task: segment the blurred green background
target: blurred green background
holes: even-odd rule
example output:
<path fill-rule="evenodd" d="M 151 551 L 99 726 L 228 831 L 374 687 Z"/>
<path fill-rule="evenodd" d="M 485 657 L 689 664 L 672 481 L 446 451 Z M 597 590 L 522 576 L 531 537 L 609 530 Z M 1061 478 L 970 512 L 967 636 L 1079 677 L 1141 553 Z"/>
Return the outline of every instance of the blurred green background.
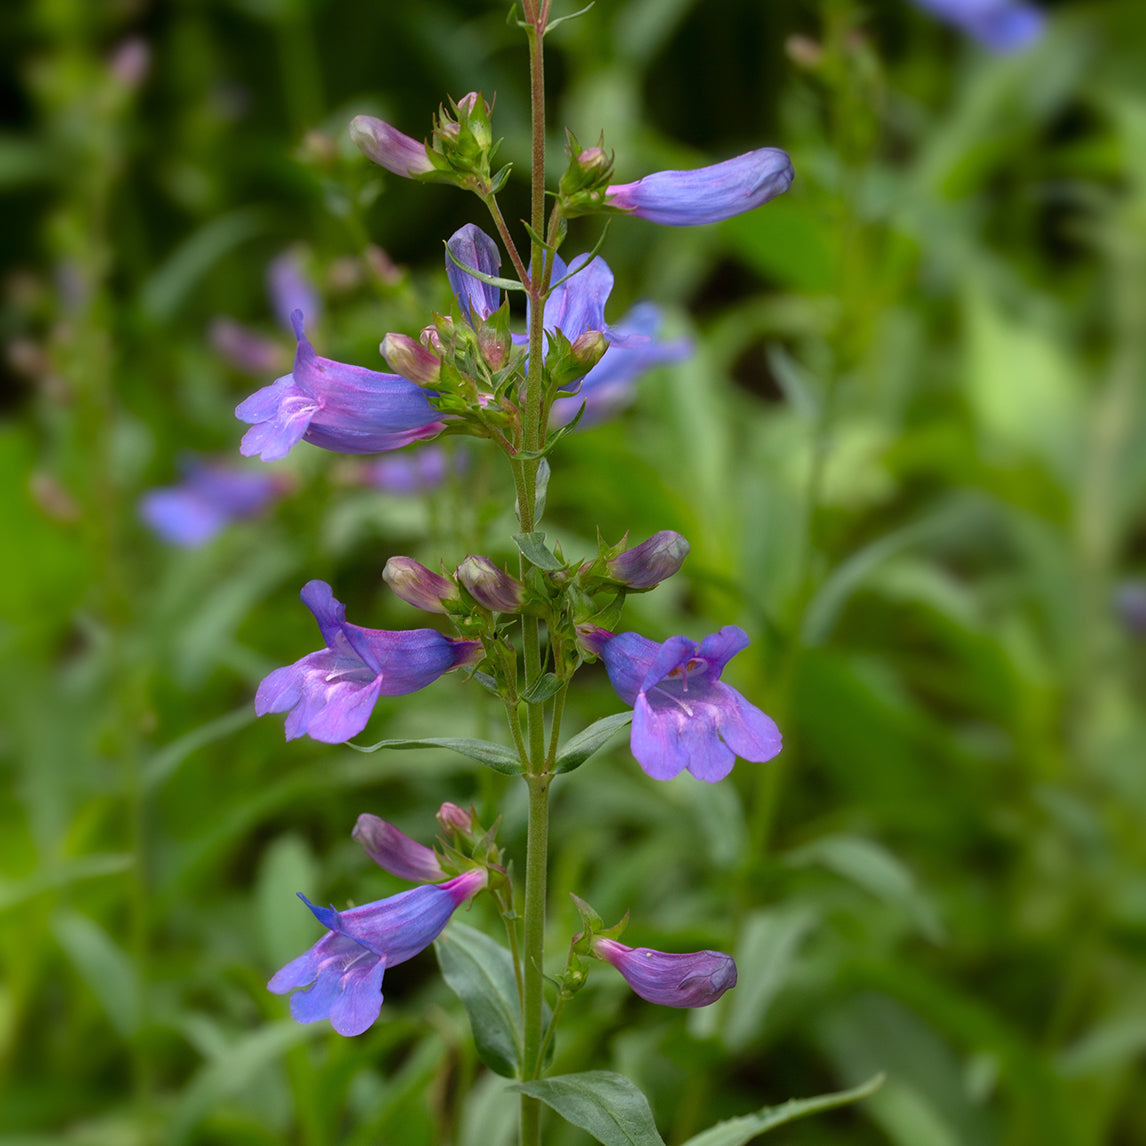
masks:
<path fill-rule="evenodd" d="M 873 1100 L 777 1131 L 778 1143 L 919 1146 L 1134 1146 L 1146 1140 L 1146 618 L 1127 587 L 1146 576 L 1146 20 L 1140 1 L 1058 3 L 1037 45 L 996 58 L 902 1 L 604 0 L 548 39 L 553 164 L 561 163 L 562 126 L 616 149 L 621 180 L 775 144 L 791 151 L 798 180 L 776 203 L 722 225 L 675 231 L 617 219 L 602 251 L 618 276 L 608 318 L 649 297 L 698 345 L 691 361 L 650 373 L 623 417 L 572 437 L 555 459 L 546 524 L 571 553 L 673 527 L 693 543 L 683 574 L 630 606 L 625 624 L 658 639 L 740 623 L 754 639 L 727 677 L 780 722 L 785 752 L 716 786 L 648 780 L 619 742 L 554 788 L 553 968 L 577 923 L 566 893 L 575 890 L 609 919 L 631 909 L 630 944 L 735 952 L 740 986 L 715 1007 L 687 1015 L 644 1005 L 605 967 L 569 1008 L 553 1070 L 621 1069 L 647 1092 L 670 1145 L 732 1114 L 889 1074 Z M 312 576 L 329 580 L 355 622 L 385 629 L 423 624 L 379 580 L 388 555 L 454 564 L 473 548 L 508 559 L 507 475 L 477 459 L 464 481 L 417 499 L 364 489 L 344 460 L 304 445 L 277 467 L 293 485 L 279 506 L 193 550 L 165 547 L 137 519 L 140 494 L 175 481 L 182 451 L 238 458 L 234 404 L 275 376 L 244 377 L 211 348 L 208 324 L 227 314 L 291 349 L 265 293 L 268 261 L 293 248 L 325 300 L 311 334 L 321 354 L 374 367 L 385 331 L 416 332 L 447 299 L 440 243 L 480 207 L 455 190 L 400 181 L 360 159 L 344 131 L 352 114 L 373 112 L 420 138 L 446 93 L 493 92 L 505 159 L 526 158 L 525 55 L 502 3 L 295 0 L 26 0 L 0 10 L 0 87 L 11 116 L 0 137 L 3 381 L 0 433 L 0 1146 L 268 1143 L 499 1146 L 512 1140 L 516 1104 L 474 1058 L 463 1015 L 427 954 L 388 975 L 382 1021 L 359 1039 L 294 1024 L 264 982 L 319 933 L 293 892 L 343 904 L 400 890 L 348 837 L 358 812 L 373 811 L 429 843 L 442 799 L 503 812 L 503 839 L 521 855 L 524 793 L 457 757 L 284 743 L 279 719 L 254 720 L 252 692 L 264 673 L 313 649 L 318 635 L 296 593 Z M 451 676 L 419 696 L 381 702 L 365 736 L 498 735 L 497 712 Z M 621 707 L 596 670 L 572 700 L 568 729 Z M 592 246 L 600 224 L 580 220 L 565 253 Z M 505 194 L 508 219 L 527 211 L 519 180 Z M 546 1138 L 557 1146 L 588 1140 L 555 1122 Z"/>

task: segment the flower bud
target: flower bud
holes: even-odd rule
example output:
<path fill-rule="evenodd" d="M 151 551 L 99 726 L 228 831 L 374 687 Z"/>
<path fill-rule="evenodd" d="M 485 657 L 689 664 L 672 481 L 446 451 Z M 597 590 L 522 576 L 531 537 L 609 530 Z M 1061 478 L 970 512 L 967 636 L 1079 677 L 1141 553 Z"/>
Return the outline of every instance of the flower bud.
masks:
<path fill-rule="evenodd" d="M 479 604 L 493 612 L 504 613 L 514 613 L 520 610 L 525 600 L 525 588 L 520 582 L 498 567 L 486 557 L 478 555 L 469 555 L 458 568 L 455 574 L 458 582 Z"/>
<path fill-rule="evenodd" d="M 594 367 L 600 360 L 608 348 L 608 342 L 602 330 L 587 330 L 575 339 L 571 346 L 572 356 L 579 366 L 583 367 L 586 372 Z"/>
<path fill-rule="evenodd" d="M 380 345 L 380 352 L 390 366 L 396 373 L 420 386 L 435 385 L 440 380 L 441 360 L 416 340 L 405 334 L 391 332 L 386 334 Z"/>
<path fill-rule="evenodd" d="M 456 586 L 448 579 L 432 572 L 410 557 L 396 555 L 388 560 L 383 571 L 383 579 L 400 598 L 417 608 L 436 613 L 448 613 L 446 604 L 460 600 Z"/>
<path fill-rule="evenodd" d="M 512 338 L 508 331 L 499 330 L 492 326 L 483 325 L 478 332 L 478 347 L 483 359 L 490 368 L 495 371 L 499 370 L 504 366 L 512 348 Z"/>
<path fill-rule="evenodd" d="M 361 152 L 374 162 L 397 175 L 407 177 L 429 173 L 435 170 L 434 165 L 427 156 L 424 144 L 404 134 L 378 118 L 366 115 L 358 115 L 353 118 L 349 128 L 352 139 Z"/>
<path fill-rule="evenodd" d="M 474 822 L 472 813 L 451 802 L 443 802 L 436 815 L 439 822 L 445 830 L 459 833 L 467 836 L 472 833 Z"/>
<path fill-rule="evenodd" d="M 606 567 L 610 578 L 633 589 L 649 589 L 678 572 L 690 549 L 688 541 L 680 534 L 670 530 L 664 530 L 655 534 L 642 544 L 624 551 L 607 562 Z"/>
<path fill-rule="evenodd" d="M 636 994 L 647 1001 L 676 1008 L 694 1008 L 712 1004 L 737 982 L 736 964 L 730 955 L 709 950 L 699 952 L 672 954 L 645 948 L 630 948 L 614 940 L 599 937 L 590 941 L 593 955 L 612 964 L 622 975 Z"/>
<path fill-rule="evenodd" d="M 607 187 L 608 204 L 661 225 L 682 226 L 719 222 L 756 208 L 786 191 L 792 182 L 793 170 L 789 155 L 780 149 L 765 147 L 714 165 L 687 171 L 670 170 L 653 173 L 632 183 Z"/>
<path fill-rule="evenodd" d="M 429 351 L 440 357 L 443 352 L 443 344 L 437 324 L 430 324 L 423 328 L 419 335 L 419 343 Z M 452 319 L 448 316 L 444 316 L 441 321 L 452 328 Z"/>
<path fill-rule="evenodd" d="M 408 837 L 393 825 L 371 814 L 365 813 L 359 816 L 351 837 L 359 842 L 373 861 L 391 874 L 414 882 L 429 883 L 443 879 L 445 874 L 434 851 Z"/>

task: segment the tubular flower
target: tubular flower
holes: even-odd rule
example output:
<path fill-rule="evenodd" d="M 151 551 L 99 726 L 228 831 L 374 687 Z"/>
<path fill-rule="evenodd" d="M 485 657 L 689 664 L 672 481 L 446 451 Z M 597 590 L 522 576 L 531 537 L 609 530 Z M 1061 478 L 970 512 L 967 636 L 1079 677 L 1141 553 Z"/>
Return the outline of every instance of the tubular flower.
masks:
<path fill-rule="evenodd" d="M 407 836 L 393 825 L 367 812 L 359 816 L 351 837 L 361 843 L 370 858 L 389 873 L 412 882 L 437 882 L 443 878 L 444 873 L 434 851 Z"/>
<path fill-rule="evenodd" d="M 463 313 L 468 319 L 475 315 L 484 321 L 500 307 L 500 289 L 484 282 L 465 271 L 447 254 L 445 258 L 447 278 Z M 466 224 L 452 235 L 447 242 L 448 250 L 461 264 L 495 278 L 501 264 L 501 253 L 495 241 L 474 224 Z"/>
<path fill-rule="evenodd" d="M 727 954 L 710 950 L 688 953 L 668 953 L 646 948 L 630 948 L 614 940 L 596 937 L 591 944 L 593 955 L 610 963 L 619 971 L 637 995 L 649 1002 L 677 1008 L 693 1008 L 711 1005 L 737 983 L 737 971 L 734 960 Z"/>
<path fill-rule="evenodd" d="M 430 945 L 438 937 L 456 908 L 486 885 L 487 872 L 475 868 L 441 884 L 426 885 L 342 912 L 313 905 L 300 893 L 300 897 L 329 932 L 306 952 L 279 970 L 268 983 L 268 990 L 280 995 L 301 987 L 290 999 L 291 1015 L 303 1024 L 328 1019 L 335 1030 L 346 1037 L 363 1033 L 379 1017 L 382 1002 L 381 985 L 386 968 L 407 961 Z"/>
<path fill-rule="evenodd" d="M 917 5 L 940 19 L 960 29 L 991 50 L 1001 53 L 1017 51 L 1026 47 L 1039 37 L 1045 24 L 1045 17 L 1037 7 L 1022 0 L 913 0 Z"/>
<path fill-rule="evenodd" d="M 289 712 L 284 729 L 288 740 L 305 735 L 326 743 L 342 743 L 363 731 L 378 697 L 406 695 L 426 687 L 444 673 L 482 658 L 480 641 L 451 639 L 432 629 L 385 631 L 364 628 L 345 622 L 345 607 L 333 597 L 329 584 L 313 579 L 301 591 L 300 597 L 314 615 L 327 646 L 267 675 L 256 692 L 255 707 L 258 714 Z"/>
<path fill-rule="evenodd" d="M 787 153 L 778 148 L 762 148 L 714 165 L 688 171 L 668 170 L 654 173 L 628 184 L 609 186 L 606 193 L 609 204 L 652 222 L 674 226 L 696 225 L 722 221 L 764 204 L 787 190 L 793 178 L 792 164 Z"/>
<path fill-rule="evenodd" d="M 298 344 L 292 372 L 253 394 L 236 408 L 236 417 L 253 425 L 243 437 L 240 452 L 245 456 L 259 455 L 265 462 L 282 459 L 301 438 L 333 452 L 364 454 L 385 452 L 437 434 L 444 427 L 422 388 L 397 375 L 385 374 L 319 357 L 304 335 L 302 311 L 295 310 L 291 316 Z"/>
<path fill-rule="evenodd" d="M 192 459 L 183 463 L 184 479 L 179 485 L 151 490 L 142 497 L 139 508 L 141 518 L 164 541 L 189 548 L 203 545 L 232 521 L 257 515 L 283 492 L 283 482 L 278 475 L 240 470 L 220 463 L 206 463 Z"/>
<path fill-rule="evenodd" d="M 353 117 L 349 126 L 350 135 L 358 148 L 368 159 L 397 175 L 407 177 L 429 173 L 436 169 L 428 157 L 425 144 L 406 135 L 380 119 L 365 114 Z"/>
<path fill-rule="evenodd" d="M 632 632 L 615 635 L 599 628 L 582 634 L 584 644 L 603 658 L 611 683 L 623 700 L 634 707 L 630 750 L 643 769 L 655 779 L 669 780 L 686 769 L 699 779 L 712 783 L 729 775 L 737 756 L 757 763 L 769 760 L 781 750 L 781 737 L 774 721 L 719 679 L 727 662 L 750 643 L 742 628 L 727 626 L 698 643 L 680 635 L 658 644 Z"/>

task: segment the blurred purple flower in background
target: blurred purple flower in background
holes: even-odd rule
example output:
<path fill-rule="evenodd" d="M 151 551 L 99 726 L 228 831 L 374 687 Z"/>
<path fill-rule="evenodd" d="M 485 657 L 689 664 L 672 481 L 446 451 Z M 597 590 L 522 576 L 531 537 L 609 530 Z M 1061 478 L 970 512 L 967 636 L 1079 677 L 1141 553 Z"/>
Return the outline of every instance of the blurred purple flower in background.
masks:
<path fill-rule="evenodd" d="M 656 779 L 669 780 L 686 769 L 699 779 L 712 783 L 729 775 L 737 756 L 756 763 L 770 760 L 781 750 L 781 735 L 772 719 L 719 679 L 727 662 L 750 643 L 746 634 L 737 626 L 727 626 L 698 643 L 679 635 L 659 644 L 631 631 L 617 635 L 599 628 L 581 632 L 583 644 L 603 658 L 613 688 L 634 710 L 631 734 L 631 751 L 645 772 Z"/>
<path fill-rule="evenodd" d="M 788 154 L 779 148 L 762 148 L 717 164 L 693 170 L 667 170 L 651 174 L 631 183 L 609 186 L 607 194 L 609 204 L 655 223 L 676 226 L 694 225 L 718 222 L 758 207 L 786 191 L 792 182 L 793 168 Z"/>
<path fill-rule="evenodd" d="M 398 496 L 413 496 L 440 486 L 451 472 L 458 473 L 464 472 L 468 464 L 468 458 L 458 451 L 451 455 L 438 446 L 431 445 L 367 463 L 361 471 L 361 480 L 384 492 Z"/>
<path fill-rule="evenodd" d="M 282 327 L 289 332 L 293 329 L 293 313 L 297 310 L 308 316 L 311 322 L 317 323 L 321 319 L 322 301 L 313 283 L 304 268 L 302 253 L 296 248 L 291 248 L 273 259 L 267 268 L 267 286 L 273 313 Z"/>
<path fill-rule="evenodd" d="M 185 478 L 178 485 L 150 490 L 140 499 L 139 512 L 142 519 L 159 537 L 172 544 L 187 547 L 197 547 L 206 543 L 232 521 L 257 516 L 285 491 L 286 483 L 281 475 L 243 470 L 231 465 L 188 458 L 181 463 Z"/>
<path fill-rule="evenodd" d="M 329 584 L 313 579 L 301 591 L 300 597 L 314 615 L 327 646 L 267 675 L 258 688 L 255 700 L 256 714 L 288 712 L 284 731 L 288 740 L 305 735 L 328 744 L 346 742 L 364 729 L 378 697 L 405 695 L 422 689 L 447 672 L 480 659 L 483 654 L 481 641 L 450 639 L 432 628 L 403 631 L 372 630 L 345 622 L 345 607 L 334 598 Z"/>
<path fill-rule="evenodd" d="M 327 934 L 306 952 L 279 970 L 268 983 L 268 990 L 280 995 L 301 987 L 290 998 L 291 1015 L 301 1024 L 329 1019 L 334 1030 L 345 1036 L 361 1034 L 378 1019 L 383 999 L 381 985 L 386 968 L 407 961 L 429 946 L 441 932 L 456 909 L 485 886 L 488 877 L 486 871 L 474 868 L 444 883 L 423 886 L 342 912 L 316 906 L 300 895 L 317 919 L 329 929 Z"/>
<path fill-rule="evenodd" d="M 916 5 L 942 20 L 960 29 L 993 51 L 1004 53 L 1016 51 L 1026 47 L 1039 37 L 1045 25 L 1045 16 L 1039 8 L 1025 0 L 912 0 Z"/>
<path fill-rule="evenodd" d="M 240 452 L 245 456 L 260 455 L 265 462 L 284 457 L 302 439 L 330 451 L 356 454 L 385 452 L 437 434 L 444 427 L 422 389 L 401 376 L 381 373 L 317 356 L 304 334 L 302 313 L 296 310 L 291 317 L 298 342 L 293 371 L 245 400 L 236 409 L 236 417 L 253 425 L 243 437 Z"/>
<path fill-rule="evenodd" d="M 598 937 L 591 941 L 592 953 L 616 967 L 639 997 L 655 1004 L 679 1008 L 692 1008 L 711 1005 L 737 983 L 737 970 L 733 958 L 725 953 L 710 950 L 688 953 L 668 953 L 646 948 L 630 948 L 612 939 Z"/>

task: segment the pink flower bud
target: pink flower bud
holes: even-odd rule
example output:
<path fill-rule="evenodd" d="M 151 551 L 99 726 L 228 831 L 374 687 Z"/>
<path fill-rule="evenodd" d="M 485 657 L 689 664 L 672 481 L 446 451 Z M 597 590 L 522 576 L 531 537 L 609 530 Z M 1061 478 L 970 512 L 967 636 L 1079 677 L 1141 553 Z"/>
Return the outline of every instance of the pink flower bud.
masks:
<path fill-rule="evenodd" d="M 364 115 L 353 117 L 349 128 L 351 136 L 359 150 L 371 160 L 395 174 L 406 177 L 432 172 L 435 168 L 427 156 L 424 144 L 404 134 L 385 122 L 375 117 Z"/>
<path fill-rule="evenodd" d="M 525 588 L 520 582 L 498 567 L 486 557 L 478 555 L 469 555 L 455 572 L 456 579 L 478 603 L 493 612 L 504 613 L 516 613 L 525 601 Z"/>
<path fill-rule="evenodd" d="M 441 806 L 436 815 L 443 828 L 449 831 L 455 831 L 468 836 L 473 830 L 473 816 L 470 812 L 451 802 L 445 802 Z"/>
<path fill-rule="evenodd" d="M 409 335 L 391 332 L 386 334 L 380 345 L 381 353 L 393 370 L 403 377 L 422 386 L 437 384 L 440 377 L 441 360 Z"/>
<path fill-rule="evenodd" d="M 388 560 L 383 571 L 383 579 L 400 598 L 417 608 L 436 613 L 447 613 L 446 603 L 460 600 L 457 588 L 449 579 L 434 573 L 410 557 L 396 555 Z"/>
<path fill-rule="evenodd" d="M 393 825 L 371 814 L 363 813 L 358 818 L 351 836 L 362 845 L 371 859 L 385 870 L 401 878 L 420 883 L 436 882 L 445 876 L 434 850 L 408 837 Z"/>

